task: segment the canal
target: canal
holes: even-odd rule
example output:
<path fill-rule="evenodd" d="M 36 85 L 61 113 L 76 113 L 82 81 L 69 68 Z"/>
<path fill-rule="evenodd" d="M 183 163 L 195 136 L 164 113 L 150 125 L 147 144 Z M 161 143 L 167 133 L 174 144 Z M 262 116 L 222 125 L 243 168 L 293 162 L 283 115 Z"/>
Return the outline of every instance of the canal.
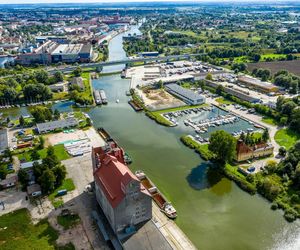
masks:
<path fill-rule="evenodd" d="M 96 127 L 105 127 L 133 158 L 133 163 L 130 167 L 133 171 L 141 169 L 149 176 L 174 205 L 178 212 L 177 224 L 199 249 L 212 250 L 220 249 L 224 250 L 243 249 L 255 250 L 260 249 L 272 250 L 286 249 L 291 250 L 299 247 L 300 228 L 299 221 L 290 225 L 285 221 L 280 211 L 272 211 L 268 202 L 258 195 L 252 196 L 243 191 L 231 181 L 221 176 L 216 175 L 213 171 L 209 170 L 208 165 L 191 150 L 184 146 L 178 139 L 182 134 L 181 129 L 161 127 L 141 113 L 137 113 L 127 104 L 128 98 L 125 94 L 129 87 L 129 80 L 121 79 L 119 75 L 110 75 L 93 81 L 94 89 L 104 89 L 107 95 L 109 103 L 107 106 L 94 108 L 89 113 Z M 112 40 L 109 53 L 116 58 L 122 46 L 122 34 Z M 119 57 L 125 56 L 123 49 Z M 117 98 L 121 101 L 116 103 Z"/>
<path fill-rule="evenodd" d="M 272 211 L 269 203 L 258 195 L 252 196 L 243 191 L 231 181 L 215 173 L 208 168 L 208 163 L 203 161 L 199 156 L 180 142 L 179 138 L 182 134 L 182 130 L 178 128 L 169 128 L 158 125 L 143 114 L 134 112 L 127 102 L 128 98 L 125 94 L 129 87 L 129 80 L 121 79 L 119 75 L 111 75 L 102 77 L 93 81 L 93 88 L 98 89 L 104 89 L 108 99 L 108 105 L 84 110 L 89 113 L 96 127 L 105 127 L 133 159 L 133 163 L 130 167 L 133 171 L 141 169 L 145 172 L 174 205 L 178 213 L 177 224 L 199 249 L 210 250 L 258 250 L 289 250 L 300 249 L 300 227 L 299 220 L 294 223 L 290 224 L 285 221 L 280 211 Z M 109 47 L 110 59 L 115 60 L 127 57 L 122 47 L 122 33 L 112 40 Z M 62 111 L 70 111 L 72 102 L 62 102 L 52 106 Z M 12 118 L 28 112 L 26 108 L 6 110 Z M 114 71 L 123 69 L 113 66 L 103 71 Z M 116 103 L 117 98 L 120 102 Z"/>

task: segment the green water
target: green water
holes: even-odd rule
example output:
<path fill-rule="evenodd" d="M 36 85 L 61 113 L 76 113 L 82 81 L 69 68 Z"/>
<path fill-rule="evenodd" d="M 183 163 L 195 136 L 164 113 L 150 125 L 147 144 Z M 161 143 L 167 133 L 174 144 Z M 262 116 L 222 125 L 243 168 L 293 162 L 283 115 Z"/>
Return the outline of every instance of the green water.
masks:
<path fill-rule="evenodd" d="M 132 170 L 142 169 L 168 198 L 174 205 L 178 213 L 177 224 L 199 249 L 210 250 L 300 250 L 300 227 L 299 220 L 293 224 L 289 224 L 284 220 L 280 211 L 271 211 L 269 202 L 258 196 L 251 196 L 241 190 L 232 182 L 208 170 L 207 164 L 192 151 L 186 147 L 179 141 L 179 137 L 184 133 L 184 127 L 168 128 L 160 126 L 146 117 L 143 113 L 135 113 L 127 103 L 128 99 L 125 94 L 129 87 L 129 81 L 120 79 L 119 75 L 105 76 L 92 82 L 95 89 L 104 88 L 109 102 L 107 106 L 82 110 L 89 113 L 96 127 L 105 127 L 133 159 Z M 115 60 L 124 58 L 124 51 L 120 48 L 122 40 L 118 35 L 112 42 L 110 48 L 110 58 Z M 21 114 L 26 115 L 29 111 L 25 108 L 0 111 L 12 118 L 16 118 Z M 63 112 L 72 110 L 71 106 L 72 102 L 55 103 L 52 108 Z M 247 124 L 241 123 L 239 129 L 245 129 Z M 114 70 L 118 67 L 113 66 L 105 70 Z M 120 103 L 115 103 L 118 98 Z"/>
<path fill-rule="evenodd" d="M 94 122 L 95 127 L 105 127 L 133 159 L 132 170 L 142 169 L 155 183 L 164 194 L 172 201 L 178 212 L 176 222 L 186 234 L 199 249 L 211 250 L 220 249 L 226 250 L 237 249 L 288 249 L 285 242 L 288 238 L 286 234 L 293 238 L 293 245 L 299 237 L 299 223 L 287 224 L 279 211 L 272 211 L 268 202 L 259 196 L 252 196 L 241 190 L 232 182 L 208 170 L 207 164 L 192 151 L 183 145 L 178 139 L 182 133 L 181 129 L 161 127 L 149 119 L 142 113 L 135 113 L 127 103 L 128 98 L 124 95 L 129 86 L 129 81 L 120 79 L 118 75 L 101 77 L 93 82 L 94 89 L 104 88 L 110 104 L 106 106 L 93 109 L 89 113 Z M 120 99 L 120 103 L 115 103 L 116 99 Z"/>

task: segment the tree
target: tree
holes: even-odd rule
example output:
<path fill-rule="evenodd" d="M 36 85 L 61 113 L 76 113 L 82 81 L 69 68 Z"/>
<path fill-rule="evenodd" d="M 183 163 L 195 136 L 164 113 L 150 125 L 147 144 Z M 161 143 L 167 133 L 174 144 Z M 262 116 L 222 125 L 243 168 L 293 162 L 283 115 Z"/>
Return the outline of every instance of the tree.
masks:
<path fill-rule="evenodd" d="M 19 123 L 22 128 L 25 124 L 25 120 L 23 116 L 21 115 L 19 118 Z"/>
<path fill-rule="evenodd" d="M 60 117 L 60 112 L 56 109 L 55 108 L 53 115 L 55 120 L 58 120 Z"/>
<path fill-rule="evenodd" d="M 265 129 L 264 130 L 262 136 L 262 138 L 263 142 L 267 142 L 269 139 L 270 138 L 269 133 L 267 128 Z"/>
<path fill-rule="evenodd" d="M 64 76 L 62 72 L 60 71 L 56 71 L 54 74 L 55 83 L 56 82 L 62 82 L 64 80 Z"/>
<path fill-rule="evenodd" d="M 42 69 L 43 70 L 36 71 L 35 73 L 35 77 L 37 81 L 37 82 L 42 83 L 47 83 L 49 76 L 48 72 Z"/>
<path fill-rule="evenodd" d="M 283 146 L 279 148 L 279 155 L 284 156 L 286 156 L 287 151 L 285 147 L 284 148 Z"/>
<path fill-rule="evenodd" d="M 29 180 L 29 177 L 27 171 L 23 169 L 20 169 L 18 173 L 18 179 L 24 189 L 28 184 Z"/>
<path fill-rule="evenodd" d="M 13 158 L 12 157 L 13 155 L 11 150 L 9 149 L 11 148 L 7 148 L 5 149 L 3 154 L 5 158 L 9 158 L 10 162 L 12 162 Z"/>
<path fill-rule="evenodd" d="M 43 149 L 44 148 L 45 140 L 43 136 L 39 136 L 39 144 L 38 148 L 41 149 Z"/>
<path fill-rule="evenodd" d="M 52 170 L 56 178 L 56 181 L 55 186 L 57 187 L 61 185 L 66 176 L 66 169 L 64 165 L 58 164 L 60 165 L 58 165 Z"/>
<path fill-rule="evenodd" d="M 215 154 L 216 158 L 219 162 L 224 163 L 229 162 L 235 157 L 236 143 L 236 139 L 230 134 L 222 130 L 220 130 L 212 133 L 210 137 L 210 142 L 209 147 L 208 147 L 211 152 Z"/>
<path fill-rule="evenodd" d="M 55 186 L 56 179 L 54 174 L 50 169 L 46 169 L 39 178 L 38 181 L 40 183 L 43 193 L 47 193 L 46 194 L 54 190 Z"/>
<path fill-rule="evenodd" d="M 252 60 L 255 62 L 256 62 L 260 61 L 261 57 L 259 54 L 255 54 L 252 56 Z"/>
<path fill-rule="evenodd" d="M 48 120 L 48 121 L 52 120 L 52 110 L 46 107 L 42 106 L 37 106 L 33 108 L 32 108 L 30 112 L 31 114 L 34 118 L 36 123 L 46 122 L 44 121 Z"/>
<path fill-rule="evenodd" d="M 33 149 L 31 153 L 30 158 L 32 161 L 35 161 L 40 159 L 40 155 L 36 149 Z"/>
<path fill-rule="evenodd" d="M 90 118 L 88 116 L 86 119 L 86 125 L 88 126 L 92 126 L 92 122 Z"/>
<path fill-rule="evenodd" d="M 222 85 L 218 85 L 218 87 L 216 89 L 216 94 L 221 95 L 222 95 L 222 94 L 224 91 L 224 87 Z"/>
<path fill-rule="evenodd" d="M 82 72 L 82 69 L 79 67 L 78 67 L 71 73 L 76 77 L 77 77 L 81 76 Z"/>
<path fill-rule="evenodd" d="M 207 80 L 213 80 L 212 74 L 210 73 L 208 73 L 205 78 Z"/>

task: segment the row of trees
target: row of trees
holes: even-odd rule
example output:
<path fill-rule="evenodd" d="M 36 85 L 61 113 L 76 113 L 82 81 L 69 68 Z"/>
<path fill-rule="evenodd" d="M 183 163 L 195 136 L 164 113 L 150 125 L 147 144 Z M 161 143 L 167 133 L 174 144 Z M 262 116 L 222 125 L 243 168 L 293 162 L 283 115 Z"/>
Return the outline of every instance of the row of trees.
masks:
<path fill-rule="evenodd" d="M 52 109 L 45 106 L 36 106 L 32 108 L 31 108 L 30 112 L 34 119 L 36 123 L 40 123 L 42 122 L 54 120 L 58 120 L 60 117 L 60 113 L 56 108 L 53 113 Z"/>
<path fill-rule="evenodd" d="M 48 100 L 52 98 L 52 93 L 50 89 L 47 85 L 55 84 L 55 83 L 63 81 L 63 76 L 62 72 L 58 71 L 51 77 L 48 72 L 44 70 L 38 70 L 33 73 L 23 73 L 6 79 L 1 77 L 0 82 L 0 103 L 4 104 L 8 103 L 12 103 L 24 100 L 28 102 L 43 101 Z"/>
<path fill-rule="evenodd" d="M 284 125 L 288 125 L 291 129 L 299 133 L 300 133 L 300 99 L 299 97 L 295 97 L 291 99 L 280 96 L 277 100 L 276 109 L 279 113 L 280 121 L 280 123 Z"/>
<path fill-rule="evenodd" d="M 32 153 L 32 157 L 35 161 L 33 165 L 33 169 L 35 181 L 40 185 L 44 194 L 48 194 L 49 193 L 61 185 L 66 176 L 66 170 L 65 166 L 60 163 L 55 154 L 54 149 L 51 145 L 47 150 L 47 156 L 43 159 L 41 164 L 38 163 L 39 155 L 38 153 Z M 28 174 L 26 170 L 21 169 L 18 174 L 19 179 L 24 189 L 28 184 L 29 178 Z"/>

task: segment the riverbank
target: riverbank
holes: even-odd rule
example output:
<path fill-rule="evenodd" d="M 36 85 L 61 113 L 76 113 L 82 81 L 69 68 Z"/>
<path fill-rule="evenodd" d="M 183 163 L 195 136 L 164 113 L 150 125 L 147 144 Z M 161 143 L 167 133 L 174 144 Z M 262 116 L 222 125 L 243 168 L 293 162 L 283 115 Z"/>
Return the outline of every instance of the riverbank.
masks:
<path fill-rule="evenodd" d="M 271 210 L 282 209 L 284 212 L 284 217 L 289 223 L 300 217 L 300 207 L 298 202 L 300 198 L 296 193 L 296 189 L 290 184 L 285 184 L 284 177 L 282 179 L 275 168 L 279 166 L 276 161 L 270 161 L 265 165 L 263 170 L 255 174 L 245 174 L 245 172 L 240 170 L 241 166 L 236 166 L 226 163 L 223 167 L 214 162 L 214 158 L 208 147 L 208 144 L 200 144 L 194 140 L 191 136 L 182 136 L 181 139 L 182 143 L 188 147 L 195 150 L 204 160 L 211 161 L 216 165 L 213 169 L 233 181 L 243 190 L 252 195 L 256 194 L 257 192 L 270 202 L 273 202 L 271 206 Z M 289 151 L 293 152 L 293 148 Z"/>
<path fill-rule="evenodd" d="M 152 213 L 153 217 L 152 219 L 159 230 L 172 247 L 174 249 L 179 249 L 184 250 L 188 249 L 191 250 L 195 250 L 197 249 L 194 245 L 190 240 L 176 224 L 173 220 L 168 219 L 160 210 L 158 206 L 156 205 L 154 201 L 152 203 Z"/>

